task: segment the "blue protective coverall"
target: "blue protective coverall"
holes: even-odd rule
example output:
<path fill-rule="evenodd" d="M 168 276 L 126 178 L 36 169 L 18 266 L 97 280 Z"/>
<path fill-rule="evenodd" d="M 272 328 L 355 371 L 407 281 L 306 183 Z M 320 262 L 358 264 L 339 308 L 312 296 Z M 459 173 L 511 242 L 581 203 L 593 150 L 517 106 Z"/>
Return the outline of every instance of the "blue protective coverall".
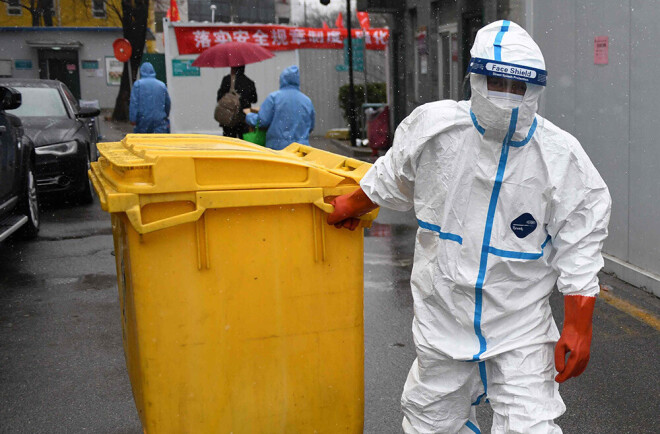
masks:
<path fill-rule="evenodd" d="M 151 63 L 145 61 L 140 68 L 140 74 L 141 78 L 135 82 L 131 92 L 129 114 L 130 121 L 135 123 L 134 133 L 169 133 L 170 130 L 168 118 L 171 104 L 169 95 L 165 84 L 156 78 L 156 73 Z"/>
<path fill-rule="evenodd" d="M 280 74 L 280 90 L 274 92 L 269 95 L 261 106 L 258 113 L 249 113 L 246 118 L 247 123 L 254 126 L 258 123 L 260 127 L 268 127 L 266 138 L 266 146 L 276 150 L 281 150 L 293 142 L 309 145 L 309 136 L 314 127 L 315 119 L 315 112 L 311 99 L 299 90 L 300 84 L 300 75 L 298 67 L 294 65 L 287 68 Z"/>

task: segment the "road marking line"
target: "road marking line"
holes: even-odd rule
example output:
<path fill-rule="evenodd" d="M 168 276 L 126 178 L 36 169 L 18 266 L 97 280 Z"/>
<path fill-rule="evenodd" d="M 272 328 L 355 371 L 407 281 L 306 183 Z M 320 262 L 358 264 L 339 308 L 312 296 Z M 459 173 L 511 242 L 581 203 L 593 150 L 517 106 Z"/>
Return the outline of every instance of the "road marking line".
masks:
<path fill-rule="evenodd" d="M 601 298 L 607 303 L 619 310 L 643 322 L 659 331 L 660 331 L 660 318 L 636 306 L 613 295 L 606 291 L 601 289 L 599 296 Z"/>

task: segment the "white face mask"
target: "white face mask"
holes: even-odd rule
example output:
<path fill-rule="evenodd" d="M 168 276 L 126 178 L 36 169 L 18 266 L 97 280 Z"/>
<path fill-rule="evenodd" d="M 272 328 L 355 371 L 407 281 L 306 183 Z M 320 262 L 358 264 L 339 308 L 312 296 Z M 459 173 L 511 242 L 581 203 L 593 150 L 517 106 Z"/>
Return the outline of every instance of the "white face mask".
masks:
<path fill-rule="evenodd" d="M 518 115 L 517 128 L 524 129 L 526 134 L 535 117 L 539 99 L 542 93 L 543 87 L 531 84 L 528 85 L 524 96 L 522 97 L 522 101 L 515 102 L 515 107 L 506 108 L 499 105 L 488 97 L 487 82 L 485 75 L 471 73 L 470 80 L 472 93 L 471 102 L 471 107 L 478 120 L 479 124 L 486 129 L 497 130 L 506 132 L 508 130 L 513 108 L 518 108 Z"/>
<path fill-rule="evenodd" d="M 523 95 L 516 94 L 507 92 L 503 92 L 488 90 L 487 93 L 487 98 L 494 104 L 501 108 L 508 109 L 519 107 L 523 99 Z"/>

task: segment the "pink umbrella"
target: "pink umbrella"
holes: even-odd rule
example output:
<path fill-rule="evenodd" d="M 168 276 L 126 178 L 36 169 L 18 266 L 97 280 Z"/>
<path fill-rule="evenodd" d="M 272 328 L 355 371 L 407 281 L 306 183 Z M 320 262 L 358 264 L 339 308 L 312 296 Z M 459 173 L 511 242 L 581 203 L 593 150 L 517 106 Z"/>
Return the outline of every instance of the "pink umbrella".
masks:
<path fill-rule="evenodd" d="M 253 43 L 243 42 L 229 42 L 227 43 L 219 44 L 209 48 L 202 52 L 192 64 L 192 66 L 201 67 L 235 67 L 258 62 L 275 56 L 270 51 L 259 45 Z"/>

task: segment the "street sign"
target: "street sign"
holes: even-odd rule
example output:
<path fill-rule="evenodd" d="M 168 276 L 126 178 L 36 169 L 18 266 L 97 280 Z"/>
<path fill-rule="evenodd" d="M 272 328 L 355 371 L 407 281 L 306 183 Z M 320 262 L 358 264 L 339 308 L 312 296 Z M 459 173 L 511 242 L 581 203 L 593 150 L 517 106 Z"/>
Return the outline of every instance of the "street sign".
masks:
<path fill-rule="evenodd" d="M 364 39 L 352 39 L 353 71 L 363 71 L 364 63 Z M 348 39 L 344 39 L 344 64 L 347 65 L 349 64 L 348 50 Z"/>
<path fill-rule="evenodd" d="M 364 69 L 364 51 L 365 53 L 364 39 L 357 39 L 353 38 L 352 41 L 353 66 L 353 70 L 362 72 Z M 337 71 L 348 71 L 349 60 L 348 53 L 348 41 L 346 38 L 344 41 L 344 64 L 335 66 Z"/>
<path fill-rule="evenodd" d="M 172 59 L 172 70 L 173 76 L 200 76 L 200 68 L 192 66 L 194 59 L 180 60 L 182 59 Z"/>
<path fill-rule="evenodd" d="M 19 70 L 26 70 L 31 69 L 33 68 L 32 61 L 33 60 L 27 60 L 21 59 L 19 60 L 15 60 L 14 63 L 16 69 Z"/>
<path fill-rule="evenodd" d="M 81 63 L 82 69 L 99 69 L 99 61 L 97 60 L 82 60 Z"/>

